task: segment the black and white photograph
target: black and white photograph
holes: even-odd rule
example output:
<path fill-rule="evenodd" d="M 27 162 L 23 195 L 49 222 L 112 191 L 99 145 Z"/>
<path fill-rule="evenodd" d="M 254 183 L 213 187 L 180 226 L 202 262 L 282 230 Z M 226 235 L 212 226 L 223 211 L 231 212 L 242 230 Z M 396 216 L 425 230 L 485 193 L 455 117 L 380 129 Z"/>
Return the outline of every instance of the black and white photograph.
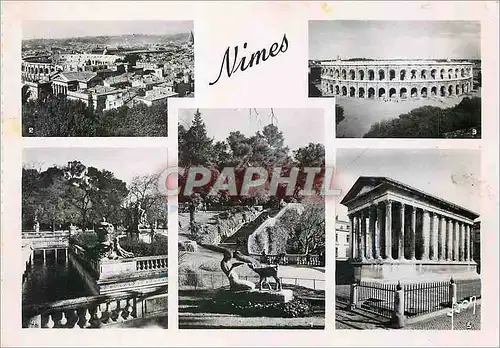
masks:
<path fill-rule="evenodd" d="M 27 21 L 23 23 L 22 58 L 21 67 L 22 89 L 22 136 L 27 137 L 167 137 L 167 103 L 169 98 L 194 97 L 194 44 L 193 21 L 111 21 Z"/>
<path fill-rule="evenodd" d="M 309 97 L 336 97 L 336 138 L 481 138 L 481 29 L 479 21 L 396 21 L 374 20 L 338 20 L 334 21 L 309 21 Z"/>
<path fill-rule="evenodd" d="M 320 193 L 325 164 L 324 131 L 324 109 L 179 109 L 179 180 L 178 246 L 179 250 L 179 329 L 233 328 L 242 329 L 272 328 L 277 329 L 323 329 L 325 324 L 325 199 Z"/>
<path fill-rule="evenodd" d="M 167 162 L 166 148 L 53 148 L 26 148 L 23 153 L 22 186 L 22 253 L 24 268 L 22 278 L 22 328 L 167 328 L 168 260 L 168 200 L 159 184 L 159 177 Z"/>
<path fill-rule="evenodd" d="M 336 248 L 335 323 L 337 329 L 371 330 L 378 329 L 436 330 L 481 330 L 481 217 L 479 213 L 481 195 L 480 150 L 434 149 L 338 149 L 335 182 L 342 194 L 336 204 Z"/>

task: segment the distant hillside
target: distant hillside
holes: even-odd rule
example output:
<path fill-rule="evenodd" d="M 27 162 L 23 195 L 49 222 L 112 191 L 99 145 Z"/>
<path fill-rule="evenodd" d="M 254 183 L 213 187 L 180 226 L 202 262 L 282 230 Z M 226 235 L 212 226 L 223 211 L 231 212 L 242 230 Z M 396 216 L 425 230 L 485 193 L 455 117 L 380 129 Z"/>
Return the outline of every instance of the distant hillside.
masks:
<path fill-rule="evenodd" d="M 113 46 L 122 45 L 134 45 L 147 44 L 166 43 L 172 41 L 188 41 L 190 36 L 189 32 L 184 33 L 159 35 L 135 34 L 120 35 L 108 36 L 92 36 L 68 38 L 44 39 L 37 39 L 23 40 L 23 45 L 35 45 L 39 46 L 54 45 L 59 45 L 63 46 L 69 44 L 93 44 Z"/>

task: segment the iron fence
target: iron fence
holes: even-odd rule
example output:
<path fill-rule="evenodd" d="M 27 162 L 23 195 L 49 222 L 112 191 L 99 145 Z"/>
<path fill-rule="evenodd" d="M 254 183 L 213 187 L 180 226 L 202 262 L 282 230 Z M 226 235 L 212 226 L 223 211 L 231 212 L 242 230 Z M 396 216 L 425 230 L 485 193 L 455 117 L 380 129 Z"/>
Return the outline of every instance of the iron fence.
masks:
<path fill-rule="evenodd" d="M 357 289 L 357 295 L 350 299 L 355 307 L 387 318 L 391 318 L 394 308 L 394 293 L 396 289 L 396 284 L 389 284 L 369 282 L 362 282 L 354 285 Z"/>
<path fill-rule="evenodd" d="M 459 302 L 469 298 L 475 295 L 477 299 L 481 297 L 481 279 L 465 279 L 463 280 L 459 280 L 455 281 L 457 288 L 457 301 Z"/>
<path fill-rule="evenodd" d="M 450 281 L 436 281 L 438 282 L 403 284 L 402 286 L 404 291 L 404 314 L 408 317 L 413 317 L 439 310 L 449 305 Z"/>
<path fill-rule="evenodd" d="M 453 286 L 451 281 L 436 281 L 431 282 L 400 284 L 404 295 L 404 315 L 409 318 L 412 318 L 443 309 L 451 306 L 453 301 Z M 397 287 L 395 283 L 390 284 L 374 282 L 362 282 L 351 285 L 350 296 L 350 303 L 353 307 L 367 311 L 381 316 L 390 319 L 395 309 L 394 304 L 394 294 Z M 456 297 L 455 302 L 459 302 L 472 297 L 481 298 L 481 279 L 455 280 L 456 290 Z"/>

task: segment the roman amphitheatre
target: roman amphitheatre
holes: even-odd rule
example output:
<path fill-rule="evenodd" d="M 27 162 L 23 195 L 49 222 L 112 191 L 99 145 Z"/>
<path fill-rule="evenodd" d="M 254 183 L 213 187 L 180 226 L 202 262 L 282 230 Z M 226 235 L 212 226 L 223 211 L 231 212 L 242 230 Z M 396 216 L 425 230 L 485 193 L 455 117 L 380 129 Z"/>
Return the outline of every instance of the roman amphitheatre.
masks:
<path fill-rule="evenodd" d="M 343 108 L 345 117 L 337 126 L 337 137 L 361 137 L 370 130 L 371 125 L 385 120 L 393 119 L 414 109 L 427 105 L 443 108 L 453 107 L 461 102 L 464 97 L 480 96 L 480 92 L 474 82 L 477 75 L 477 67 L 473 62 L 452 60 L 382 60 L 353 59 L 346 60 L 336 60 L 320 62 L 321 76 L 320 82 L 321 96 L 326 97 L 336 97 L 337 104 Z"/>

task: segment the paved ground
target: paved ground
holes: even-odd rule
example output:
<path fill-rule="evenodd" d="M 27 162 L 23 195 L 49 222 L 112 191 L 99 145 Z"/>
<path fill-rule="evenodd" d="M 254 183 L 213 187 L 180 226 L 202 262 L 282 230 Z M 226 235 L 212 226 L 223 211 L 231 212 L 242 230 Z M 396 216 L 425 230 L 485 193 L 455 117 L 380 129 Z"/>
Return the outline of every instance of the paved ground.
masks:
<path fill-rule="evenodd" d="M 413 109 L 427 105 L 445 108 L 451 107 L 457 105 L 465 96 L 445 98 L 439 98 L 433 97 L 416 100 L 409 100 L 397 102 L 386 102 L 377 100 L 342 97 L 336 97 L 337 104 L 344 108 L 344 119 L 336 126 L 336 137 L 361 137 L 369 131 L 372 124 L 385 120 L 396 118 L 400 115 L 408 112 Z M 476 93 L 470 93 L 470 97 L 475 96 L 481 96 Z"/>
<path fill-rule="evenodd" d="M 475 314 L 472 307 L 460 313 L 455 313 L 454 318 L 454 330 L 481 330 L 481 306 L 480 304 L 476 306 L 476 311 Z M 417 330 L 451 330 L 451 317 L 446 315 L 442 315 L 428 320 L 419 322 L 414 324 L 407 325 L 406 329 Z"/>
<path fill-rule="evenodd" d="M 382 329 L 386 330 L 390 328 L 389 320 L 360 310 L 351 311 L 346 304 L 336 301 L 336 311 L 335 315 L 336 319 L 336 329 L 350 329 L 367 330 Z M 455 313 L 454 320 L 454 330 L 480 330 L 481 312 L 481 304 L 476 306 L 476 312 L 474 313 L 472 307 L 460 313 Z M 409 330 L 451 330 L 451 317 L 444 314 L 439 316 L 412 324 L 406 325 L 404 329 Z"/>

